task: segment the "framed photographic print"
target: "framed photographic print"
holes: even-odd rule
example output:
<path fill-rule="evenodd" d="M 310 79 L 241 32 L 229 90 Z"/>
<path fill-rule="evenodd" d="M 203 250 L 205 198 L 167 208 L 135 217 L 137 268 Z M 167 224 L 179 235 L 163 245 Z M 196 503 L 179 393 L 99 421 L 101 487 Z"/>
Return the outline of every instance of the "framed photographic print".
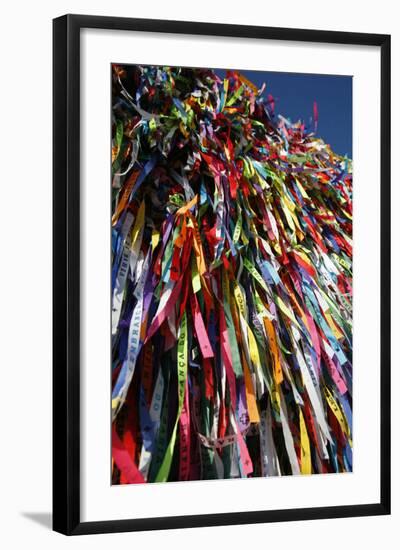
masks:
<path fill-rule="evenodd" d="M 54 326 L 53 529 L 67 535 L 388 514 L 390 510 L 390 37 L 385 35 L 72 15 L 54 19 Z"/>

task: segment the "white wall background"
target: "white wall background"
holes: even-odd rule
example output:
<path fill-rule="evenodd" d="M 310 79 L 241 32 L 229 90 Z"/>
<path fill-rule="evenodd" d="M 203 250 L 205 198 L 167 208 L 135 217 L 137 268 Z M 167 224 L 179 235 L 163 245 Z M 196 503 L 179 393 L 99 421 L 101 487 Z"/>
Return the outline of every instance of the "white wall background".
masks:
<path fill-rule="evenodd" d="M 399 457 L 400 451 L 400 401 L 397 397 L 400 380 L 396 351 L 399 331 L 399 286 L 397 282 L 400 266 L 399 248 L 400 226 L 397 206 L 400 200 L 397 175 L 399 149 L 400 43 L 399 16 L 395 0 L 352 2 L 341 0 L 326 3 L 319 0 L 286 0 L 282 2 L 222 0 L 203 0 L 195 2 L 176 0 L 144 2 L 122 1 L 39 1 L 33 2 L 14 0 L 3 4 L 0 38 L 2 63 L 1 108 L 1 191 L 6 194 L 0 200 L 1 246 L 1 309 L 2 313 L 0 418 L 1 430 L 0 540 L 4 548 L 93 548 L 100 549 L 120 545 L 138 548 L 203 548 L 210 545 L 225 544 L 233 550 L 253 543 L 260 547 L 308 549 L 362 548 L 366 550 L 382 547 L 395 548 L 398 539 L 400 515 Z M 206 21 L 383 33 L 392 33 L 393 130 L 392 161 L 393 183 L 393 349 L 393 513 L 391 517 L 367 518 L 174 531 L 66 538 L 50 531 L 51 491 L 51 212 L 51 123 L 52 101 L 51 94 L 52 18 L 65 13 L 73 13 Z"/>

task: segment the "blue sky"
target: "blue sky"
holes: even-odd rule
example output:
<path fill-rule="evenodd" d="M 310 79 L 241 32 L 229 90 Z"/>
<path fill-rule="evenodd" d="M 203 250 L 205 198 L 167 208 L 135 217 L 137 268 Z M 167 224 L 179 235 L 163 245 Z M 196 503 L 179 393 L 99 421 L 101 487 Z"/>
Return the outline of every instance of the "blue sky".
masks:
<path fill-rule="evenodd" d="M 266 87 L 264 94 L 271 93 L 275 99 L 275 114 L 281 114 L 292 121 L 302 120 L 308 125 L 313 115 L 313 103 L 317 101 L 319 117 L 317 135 L 329 143 L 335 152 L 352 157 L 352 76 L 346 76 L 275 72 L 253 71 L 239 71 L 260 88 L 265 81 Z M 216 73 L 221 77 L 225 76 L 225 70 L 217 68 Z"/>

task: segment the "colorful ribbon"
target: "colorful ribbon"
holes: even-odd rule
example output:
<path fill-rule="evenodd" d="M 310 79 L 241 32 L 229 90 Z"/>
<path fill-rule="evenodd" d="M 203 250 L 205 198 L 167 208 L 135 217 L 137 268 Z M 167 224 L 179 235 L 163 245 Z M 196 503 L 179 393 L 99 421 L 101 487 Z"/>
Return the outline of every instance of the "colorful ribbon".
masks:
<path fill-rule="evenodd" d="M 275 98 L 260 91 L 238 72 L 228 71 L 223 82 L 212 70 L 145 66 L 113 66 L 112 213 L 112 437 L 114 484 L 342 472 L 352 471 L 352 162 L 336 154 L 316 134 L 319 110 L 315 104 L 312 130 L 275 115 Z"/>

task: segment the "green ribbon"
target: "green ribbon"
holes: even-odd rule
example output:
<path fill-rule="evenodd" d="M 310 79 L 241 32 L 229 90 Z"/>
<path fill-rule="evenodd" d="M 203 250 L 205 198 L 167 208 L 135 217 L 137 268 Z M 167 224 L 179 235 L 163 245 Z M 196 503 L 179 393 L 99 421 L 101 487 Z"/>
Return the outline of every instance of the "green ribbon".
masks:
<path fill-rule="evenodd" d="M 177 416 L 170 440 L 163 459 L 162 463 L 155 480 L 157 482 L 166 482 L 170 472 L 174 450 L 179 420 L 181 415 L 184 401 L 185 388 L 187 375 L 188 355 L 187 319 L 186 316 L 186 312 L 184 312 L 182 317 L 178 341 L 177 352 L 177 363 L 178 385 L 178 411 Z"/>

